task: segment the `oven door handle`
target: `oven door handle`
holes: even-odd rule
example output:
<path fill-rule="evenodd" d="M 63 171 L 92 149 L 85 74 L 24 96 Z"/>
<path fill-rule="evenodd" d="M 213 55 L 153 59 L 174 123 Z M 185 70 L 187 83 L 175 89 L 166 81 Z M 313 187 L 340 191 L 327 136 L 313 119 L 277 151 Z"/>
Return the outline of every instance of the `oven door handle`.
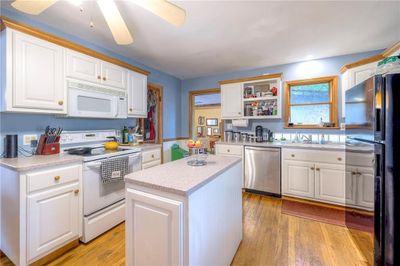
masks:
<path fill-rule="evenodd" d="M 84 164 L 87 168 L 100 168 L 101 164 L 102 163 L 100 162 L 105 160 L 100 160 L 100 161 L 88 162 Z M 137 154 L 133 154 L 129 156 L 129 160 L 128 165 L 131 166 L 134 161 L 132 160 L 139 159 L 140 161 L 141 157 L 141 154 L 139 153 Z M 114 158 L 116 158 L 115 156 Z"/>

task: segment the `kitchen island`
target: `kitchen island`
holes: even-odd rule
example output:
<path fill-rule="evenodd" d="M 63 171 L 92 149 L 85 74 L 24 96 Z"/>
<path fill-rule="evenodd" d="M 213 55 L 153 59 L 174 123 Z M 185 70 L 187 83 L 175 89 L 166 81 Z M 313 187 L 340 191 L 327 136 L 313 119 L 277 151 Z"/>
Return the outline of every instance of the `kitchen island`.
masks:
<path fill-rule="evenodd" d="M 190 157 L 148 169 L 130 174 L 125 177 L 126 185 L 126 265 L 226 265 L 230 264 L 242 239 L 242 166 L 240 158 L 213 155 L 208 158 L 207 165 L 195 167 L 186 164 Z"/>

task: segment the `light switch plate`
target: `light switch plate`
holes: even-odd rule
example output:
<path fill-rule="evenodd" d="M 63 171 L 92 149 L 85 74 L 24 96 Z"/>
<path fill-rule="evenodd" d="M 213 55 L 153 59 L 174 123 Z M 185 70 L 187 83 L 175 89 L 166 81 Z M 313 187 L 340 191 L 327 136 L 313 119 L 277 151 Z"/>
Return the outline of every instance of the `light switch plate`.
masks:
<path fill-rule="evenodd" d="M 37 140 L 38 138 L 39 137 L 35 134 L 32 134 L 28 135 L 23 135 L 23 145 L 31 145 L 31 141 L 33 140 Z"/>

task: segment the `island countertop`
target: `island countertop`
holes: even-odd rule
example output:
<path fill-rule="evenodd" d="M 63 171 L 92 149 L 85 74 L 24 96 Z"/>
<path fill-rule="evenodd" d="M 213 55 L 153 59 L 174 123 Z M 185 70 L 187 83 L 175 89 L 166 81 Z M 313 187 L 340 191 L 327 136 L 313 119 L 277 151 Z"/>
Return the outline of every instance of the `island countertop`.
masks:
<path fill-rule="evenodd" d="M 206 184 L 237 163 L 241 161 L 241 158 L 235 157 L 213 155 L 209 155 L 205 166 L 189 166 L 187 163 L 188 160 L 193 159 L 193 157 L 186 158 L 171 162 L 147 169 L 129 174 L 125 176 L 125 181 L 134 184 L 175 194 L 187 196 Z"/>

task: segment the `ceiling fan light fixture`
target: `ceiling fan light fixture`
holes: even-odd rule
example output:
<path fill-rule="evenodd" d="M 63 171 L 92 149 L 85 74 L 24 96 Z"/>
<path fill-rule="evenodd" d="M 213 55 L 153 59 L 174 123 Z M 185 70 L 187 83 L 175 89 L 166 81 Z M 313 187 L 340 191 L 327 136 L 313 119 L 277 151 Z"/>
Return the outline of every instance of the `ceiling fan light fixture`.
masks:
<path fill-rule="evenodd" d="M 133 39 L 120 13 L 114 1 L 112 0 L 98 0 L 97 2 L 104 17 L 117 44 L 122 45 L 127 45 L 133 43 Z"/>
<path fill-rule="evenodd" d="M 56 0 L 38 0 L 34 1 L 30 0 L 16 0 L 10 5 L 12 6 L 16 9 L 22 12 L 33 15 L 38 15 L 51 6 L 58 1 Z"/>
<path fill-rule="evenodd" d="M 178 6 L 171 3 L 165 0 L 133 0 L 133 4 L 134 3 L 147 10 L 158 16 L 168 22 L 176 26 L 181 26 L 185 22 L 186 16 L 186 11 Z"/>

